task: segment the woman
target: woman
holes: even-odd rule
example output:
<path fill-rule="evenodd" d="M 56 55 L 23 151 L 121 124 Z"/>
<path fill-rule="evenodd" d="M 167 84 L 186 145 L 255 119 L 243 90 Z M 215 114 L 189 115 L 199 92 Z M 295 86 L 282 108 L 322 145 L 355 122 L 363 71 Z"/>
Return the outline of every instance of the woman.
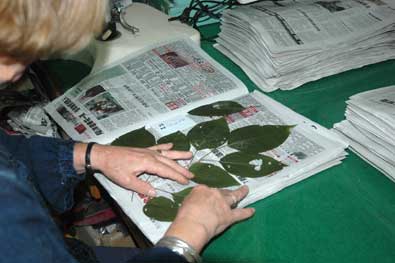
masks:
<path fill-rule="evenodd" d="M 76 262 L 67 249 L 60 233 L 48 214 L 45 203 L 60 211 L 68 210 L 73 204 L 72 193 L 75 185 L 84 178 L 84 171 L 99 170 L 112 181 L 124 187 L 140 193 L 155 196 L 155 190 L 150 184 L 139 179 L 138 175 L 147 172 L 185 184 L 194 176 L 187 170 L 177 164 L 174 160 L 191 158 L 191 152 L 171 151 L 172 144 L 157 145 L 146 149 L 89 144 L 35 136 L 28 139 L 20 136 L 9 136 L 0 130 L 0 194 L 1 202 L 0 233 L 2 261 L 17 262 Z M 1 0 L 0 5 L 0 83 L 19 80 L 26 66 L 34 60 L 58 53 L 78 51 L 88 43 L 94 34 L 100 32 L 106 4 L 104 0 Z M 176 218 L 164 236 L 155 247 L 124 260 L 130 262 L 198 262 L 200 252 L 208 241 L 234 223 L 252 216 L 254 212 L 253 208 L 231 209 L 231 206 L 238 202 L 247 195 L 248 190 L 245 186 L 233 191 L 212 189 L 205 186 L 197 186 L 185 200 Z"/>

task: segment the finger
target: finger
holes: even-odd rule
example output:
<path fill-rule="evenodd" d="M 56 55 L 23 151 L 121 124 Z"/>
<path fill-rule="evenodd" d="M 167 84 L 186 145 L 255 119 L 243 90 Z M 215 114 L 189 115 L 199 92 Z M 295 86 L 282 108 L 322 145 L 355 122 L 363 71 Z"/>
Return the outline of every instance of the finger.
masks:
<path fill-rule="evenodd" d="M 171 159 L 182 160 L 191 159 L 193 155 L 192 152 L 188 151 L 168 151 L 164 150 L 160 153 L 164 156 Z"/>
<path fill-rule="evenodd" d="M 185 177 L 189 178 L 193 178 L 194 176 L 189 170 L 185 168 L 180 165 L 175 161 L 167 158 L 163 156 L 156 156 L 157 160 L 165 164 L 176 171 L 181 174 Z"/>
<path fill-rule="evenodd" d="M 247 195 L 249 190 L 247 186 L 243 186 L 235 190 L 233 190 L 221 189 L 221 193 L 222 193 L 225 199 L 227 204 L 232 208 L 236 208 L 234 207 Z"/>
<path fill-rule="evenodd" d="M 236 222 L 244 220 L 250 217 L 255 214 L 255 209 L 253 208 L 239 208 L 231 210 L 232 218 L 232 223 L 236 223 Z"/>
<path fill-rule="evenodd" d="M 186 184 L 189 182 L 187 178 L 176 170 L 164 163 L 159 161 L 160 162 L 156 162 L 154 165 L 150 164 L 144 170 L 149 173 L 155 174 L 159 176 L 164 178 L 168 178 L 176 181 L 182 184 Z"/>
<path fill-rule="evenodd" d="M 237 201 L 238 202 L 239 202 L 247 196 L 249 191 L 248 186 L 244 185 L 243 186 L 233 191 L 230 192 L 236 197 Z"/>
<path fill-rule="evenodd" d="M 233 191 L 227 190 L 226 189 L 222 189 L 221 191 L 224 198 L 229 207 L 233 208 L 232 206 L 236 205 L 239 201 L 236 195 L 233 194 Z"/>
<path fill-rule="evenodd" d="M 130 181 L 130 187 L 129 189 L 141 194 L 147 195 L 153 197 L 157 196 L 156 195 L 156 192 L 152 185 L 147 182 L 141 181 L 143 180 L 136 178 L 138 177 L 132 177 Z"/>
<path fill-rule="evenodd" d="M 171 150 L 173 147 L 173 143 L 167 143 L 163 144 L 160 144 L 149 147 L 148 148 L 148 149 L 156 151 L 162 151 Z"/>

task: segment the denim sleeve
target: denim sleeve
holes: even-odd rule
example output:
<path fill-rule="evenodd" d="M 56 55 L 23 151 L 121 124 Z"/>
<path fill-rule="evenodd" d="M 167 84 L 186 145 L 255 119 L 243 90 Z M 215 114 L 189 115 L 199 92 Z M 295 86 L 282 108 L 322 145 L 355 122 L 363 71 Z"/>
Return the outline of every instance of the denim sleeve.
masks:
<path fill-rule="evenodd" d="M 0 209 L 1 213 L 0 220 L 0 253 L 1 257 L 0 262 L 5 262 L 22 263 L 29 262 L 50 263 L 54 262 L 69 263 L 77 263 L 77 261 L 70 255 L 65 247 L 62 235 L 57 226 L 48 214 L 48 210 L 41 205 L 42 198 L 38 195 L 32 185 L 28 175 L 30 174 L 25 165 L 11 156 L 7 149 L 0 144 L 0 183 L 1 187 L 0 194 Z M 0 136 L 3 140 L 4 137 Z"/>
<path fill-rule="evenodd" d="M 30 172 L 33 182 L 46 201 L 57 211 L 62 212 L 72 207 L 73 203 L 73 194 L 75 186 L 84 179 L 84 175 L 78 175 L 73 166 L 73 151 L 75 142 L 68 140 L 64 140 L 46 137 L 34 136 L 27 138 L 23 136 L 11 136 L 6 134 L 0 130 L 0 142 L 15 158 L 23 163 Z"/>
<path fill-rule="evenodd" d="M 138 262 L 145 263 L 187 263 L 186 259 L 172 251 L 168 248 L 162 247 L 155 247 L 148 249 L 144 250 L 139 254 L 132 258 L 127 262 L 130 263 Z"/>

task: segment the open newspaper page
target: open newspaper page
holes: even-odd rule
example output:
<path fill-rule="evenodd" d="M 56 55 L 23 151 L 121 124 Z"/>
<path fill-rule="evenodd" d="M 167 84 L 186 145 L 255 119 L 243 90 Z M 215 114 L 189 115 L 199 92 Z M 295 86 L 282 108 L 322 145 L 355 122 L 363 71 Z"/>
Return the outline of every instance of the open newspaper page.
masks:
<path fill-rule="evenodd" d="M 264 163 L 259 158 L 248 161 L 249 168 L 245 167 L 241 171 L 260 172 L 276 162 L 281 162 L 283 166 L 280 170 L 258 177 L 248 177 L 236 175 L 229 172 L 229 176 L 236 182 L 230 189 L 237 187 L 244 184 L 249 186 L 251 193 L 238 205 L 242 207 L 275 193 L 288 186 L 298 182 L 316 173 L 339 163 L 344 158 L 347 145 L 332 132 L 285 107 L 259 92 L 254 92 L 233 100 L 245 108 L 239 112 L 227 115 L 225 119 L 231 132 L 243 127 L 270 125 L 291 127 L 290 134 L 280 146 L 263 153 L 267 156 L 272 157 L 271 161 Z M 144 207 L 150 199 L 146 196 L 135 194 L 112 183 L 102 175 L 96 174 L 98 179 L 118 203 L 124 211 L 151 241 L 156 242 L 164 233 L 171 223 L 157 220 L 147 216 L 144 211 Z M 199 124 L 215 119 L 214 117 L 202 117 L 189 114 L 185 114 L 145 126 L 157 139 L 178 131 L 187 134 Z M 214 149 L 205 149 L 197 151 L 193 145 L 191 149 L 195 154 L 192 161 L 181 161 L 180 164 L 190 168 L 198 162 L 226 169 L 226 165 L 238 164 L 231 161 L 226 164 L 220 163 L 225 157 L 238 152 L 233 148 L 229 147 L 229 142 Z M 187 186 L 151 175 L 144 174 L 140 178 L 149 182 L 156 188 L 158 195 L 172 200 L 172 193 L 177 193 L 196 184 L 193 180 Z M 206 176 L 217 176 L 214 172 Z"/>
<path fill-rule="evenodd" d="M 149 122 L 162 119 L 164 115 L 168 117 L 181 112 L 185 112 L 202 104 L 233 98 L 249 92 L 241 82 L 218 63 L 211 58 L 194 43 L 188 39 L 180 39 L 173 41 L 156 45 L 145 49 L 103 69 L 99 72 L 90 75 L 47 106 L 46 110 L 71 138 L 81 141 L 94 141 L 102 143 L 109 143 L 121 135 L 129 131 L 145 125 Z"/>
<path fill-rule="evenodd" d="M 293 1 L 265 1 L 250 5 L 227 10 L 222 17 L 221 28 L 216 48 L 226 55 L 242 68 L 251 79 L 264 91 L 272 91 L 278 88 L 283 89 L 293 89 L 307 82 L 319 79 L 323 77 L 366 65 L 375 63 L 395 57 L 394 45 L 395 3 L 390 0 L 373 1 L 369 0 L 323 0 L 317 1 L 303 0 Z"/>

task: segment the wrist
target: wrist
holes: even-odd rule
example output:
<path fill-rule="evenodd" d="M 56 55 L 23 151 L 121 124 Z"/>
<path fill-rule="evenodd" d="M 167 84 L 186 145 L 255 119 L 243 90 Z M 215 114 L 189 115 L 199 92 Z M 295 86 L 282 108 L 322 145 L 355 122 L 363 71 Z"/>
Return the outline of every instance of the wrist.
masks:
<path fill-rule="evenodd" d="M 96 170 L 93 166 L 91 159 L 93 148 L 96 143 L 94 142 L 89 142 L 87 145 L 85 155 L 85 174 L 89 176 L 94 174 L 95 169 Z"/>
<path fill-rule="evenodd" d="M 86 164 L 88 145 L 87 143 L 76 143 L 74 147 L 74 154 L 73 156 L 74 168 L 78 174 L 85 173 L 87 164 Z M 91 169 L 94 170 L 101 170 L 101 166 L 100 164 L 107 158 L 102 156 L 103 155 L 99 153 L 104 151 L 101 148 L 105 146 L 98 144 L 94 144 L 94 147 L 93 145 L 91 146 L 89 160 Z"/>
<path fill-rule="evenodd" d="M 79 174 L 84 173 L 85 169 L 85 156 L 87 145 L 88 144 L 82 143 L 76 143 L 74 146 L 73 158 L 73 162 L 75 171 Z"/>
<path fill-rule="evenodd" d="M 187 243 L 197 251 L 197 253 L 200 253 L 206 243 L 210 240 L 210 236 L 207 229 L 201 224 L 187 218 L 176 218 L 167 231 L 164 236 L 170 236 L 179 238 Z M 193 229 L 193 231 L 190 230 Z"/>

